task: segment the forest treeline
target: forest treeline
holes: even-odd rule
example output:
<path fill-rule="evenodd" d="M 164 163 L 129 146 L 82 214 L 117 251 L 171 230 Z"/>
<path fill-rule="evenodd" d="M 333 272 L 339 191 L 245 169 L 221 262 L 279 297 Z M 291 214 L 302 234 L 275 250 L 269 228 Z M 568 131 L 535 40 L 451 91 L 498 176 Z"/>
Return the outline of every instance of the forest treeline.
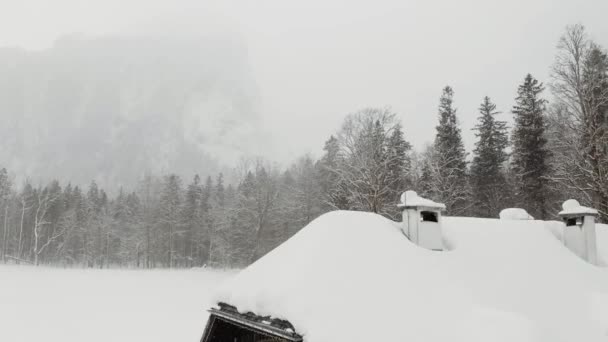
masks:
<path fill-rule="evenodd" d="M 447 204 L 447 214 L 497 218 L 500 209 L 521 206 L 537 219 L 552 219 L 559 210 L 560 203 L 567 198 L 577 198 L 584 204 L 598 209 L 604 223 L 608 217 L 608 57 L 605 49 L 591 40 L 581 24 L 567 28 L 559 42 L 550 80 L 547 87 L 528 73 L 522 80 L 510 111 L 514 118 L 513 128 L 497 118 L 498 110 L 490 97 L 483 97 L 480 102 L 475 145 L 470 157 L 464 147 L 457 115 L 454 90 L 447 85 L 440 96 L 435 141 L 421 152 L 413 151 L 397 114 L 386 108 L 366 108 L 347 116 L 341 128 L 325 142 L 323 154 L 319 159 L 304 155 L 285 169 L 260 159 L 242 163 L 235 169 L 236 181 L 226 182 L 222 174 L 184 179 L 173 173 L 161 177 L 147 175 L 129 191 L 122 188 L 111 197 L 93 181 L 85 187 L 53 181 L 44 186 L 34 186 L 29 180 L 17 188 L 6 169 L 0 169 L 0 258 L 4 262 L 104 268 L 108 267 L 169 268 L 194 267 L 243 267 L 254 261 L 296 233 L 309 222 L 323 213 L 338 209 L 371 211 L 396 220 L 401 219 L 396 204 L 402 190 L 414 189 L 424 196 Z"/>

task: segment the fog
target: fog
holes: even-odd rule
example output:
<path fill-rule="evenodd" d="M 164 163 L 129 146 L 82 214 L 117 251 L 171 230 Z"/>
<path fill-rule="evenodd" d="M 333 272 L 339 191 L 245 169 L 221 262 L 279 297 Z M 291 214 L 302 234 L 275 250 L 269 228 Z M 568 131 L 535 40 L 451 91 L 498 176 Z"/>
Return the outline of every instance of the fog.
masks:
<path fill-rule="evenodd" d="M 583 23 L 594 40 L 608 47 L 608 2 L 599 0 L 569 1 L 538 0 L 534 1 L 326 1 L 314 0 L 295 2 L 277 0 L 245 1 L 86 1 L 73 0 L 0 2 L 0 46 L 12 48 L 0 51 L 2 79 L 1 116 L 5 122 L 1 164 L 35 178 L 46 169 L 55 177 L 71 169 L 70 179 L 110 178 L 125 183 L 148 169 L 154 171 L 211 172 L 236 161 L 241 155 L 260 155 L 285 164 L 303 153 L 320 154 L 324 141 L 337 130 L 346 114 L 368 106 L 391 107 L 403 121 L 406 137 L 418 150 L 433 140 L 439 94 L 444 85 L 452 85 L 467 148 L 471 150 L 478 105 L 485 94 L 492 98 L 507 121 L 518 84 L 528 72 L 547 83 L 557 41 L 567 24 Z M 92 155 L 95 162 L 75 163 L 74 158 Z M 103 87 L 110 89 L 104 94 L 120 98 L 114 102 L 98 94 Z M 128 164 L 145 149 L 144 162 Z M 48 82 L 59 79 L 59 90 Z M 20 103 L 14 98 L 15 91 L 24 98 Z M 122 162 L 129 165 L 120 170 L 114 165 Z"/>

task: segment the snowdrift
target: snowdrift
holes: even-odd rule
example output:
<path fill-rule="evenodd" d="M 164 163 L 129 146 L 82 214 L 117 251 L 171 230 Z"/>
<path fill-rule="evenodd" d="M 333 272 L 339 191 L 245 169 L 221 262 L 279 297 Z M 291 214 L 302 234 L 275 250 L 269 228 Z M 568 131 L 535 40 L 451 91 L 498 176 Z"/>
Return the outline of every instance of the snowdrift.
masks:
<path fill-rule="evenodd" d="M 449 251 L 437 252 L 423 249 L 411 243 L 398 228 L 400 224 L 371 213 L 337 211 L 321 216 L 285 243 L 226 282 L 215 297 L 215 301 L 233 304 L 242 312 L 251 311 L 259 315 L 268 315 L 289 320 L 306 342 L 353 341 L 517 341 L 608 341 L 608 268 L 593 266 L 580 259 L 563 246 L 559 238 L 560 224 L 556 222 L 503 220 L 445 217 L 443 222 L 444 236 Z M 608 228 L 599 225 L 598 240 L 601 261 L 608 262 Z"/>

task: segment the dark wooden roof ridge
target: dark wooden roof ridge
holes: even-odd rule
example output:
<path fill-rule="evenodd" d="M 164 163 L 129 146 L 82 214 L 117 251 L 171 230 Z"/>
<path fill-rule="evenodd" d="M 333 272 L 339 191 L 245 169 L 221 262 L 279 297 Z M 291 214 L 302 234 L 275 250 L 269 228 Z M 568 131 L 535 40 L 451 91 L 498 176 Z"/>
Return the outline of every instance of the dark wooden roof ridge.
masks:
<path fill-rule="evenodd" d="M 256 329 L 296 342 L 299 342 L 303 340 L 302 336 L 298 334 L 292 324 L 286 320 L 269 316 L 261 316 L 251 312 L 242 313 L 234 306 L 220 301 L 217 305 L 220 308 L 212 308 L 208 311 L 212 314 L 235 322 Z"/>

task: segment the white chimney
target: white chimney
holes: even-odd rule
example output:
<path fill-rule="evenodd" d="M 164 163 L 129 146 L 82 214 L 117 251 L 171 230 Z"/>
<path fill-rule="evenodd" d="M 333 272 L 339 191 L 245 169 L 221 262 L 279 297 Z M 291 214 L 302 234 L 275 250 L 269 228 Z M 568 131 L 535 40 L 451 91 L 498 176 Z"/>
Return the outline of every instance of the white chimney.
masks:
<path fill-rule="evenodd" d="M 592 264 L 597 264 L 597 251 L 596 240 L 595 219 L 598 215 L 597 210 L 582 206 L 576 200 L 570 199 L 562 204 L 563 209 L 559 214 L 565 224 L 563 235 L 563 242 L 570 250 L 583 259 Z"/>
<path fill-rule="evenodd" d="M 405 235 L 414 243 L 422 247 L 433 250 L 443 250 L 443 239 L 441 225 L 441 212 L 446 209 L 444 204 L 435 202 L 418 196 L 416 192 L 412 191 L 406 191 L 401 195 L 401 199 L 398 205 L 403 211 L 402 219 L 403 223 L 402 229 Z"/>

